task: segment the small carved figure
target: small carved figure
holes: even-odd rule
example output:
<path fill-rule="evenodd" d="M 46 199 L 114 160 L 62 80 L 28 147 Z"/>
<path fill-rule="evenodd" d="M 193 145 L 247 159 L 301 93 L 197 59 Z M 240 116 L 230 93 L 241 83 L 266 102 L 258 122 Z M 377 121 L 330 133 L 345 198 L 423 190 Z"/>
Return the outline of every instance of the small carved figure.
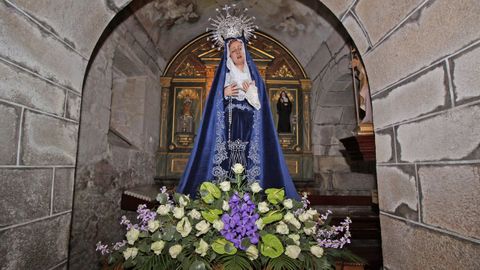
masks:
<path fill-rule="evenodd" d="M 361 123 L 372 123 L 372 111 L 370 97 L 369 87 L 368 80 L 366 76 L 365 68 L 359 59 L 357 55 L 354 55 L 352 62 L 352 69 L 356 72 L 356 76 L 360 82 L 359 93 L 358 92 L 359 98 L 359 109 L 363 110 L 364 115 L 361 119 Z"/>

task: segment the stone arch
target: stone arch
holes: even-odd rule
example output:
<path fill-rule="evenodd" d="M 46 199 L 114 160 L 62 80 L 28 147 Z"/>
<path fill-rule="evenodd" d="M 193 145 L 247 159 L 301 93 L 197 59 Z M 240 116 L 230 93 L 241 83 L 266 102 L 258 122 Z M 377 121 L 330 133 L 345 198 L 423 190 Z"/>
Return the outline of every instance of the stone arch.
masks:
<path fill-rule="evenodd" d="M 479 196 L 478 167 L 480 125 L 477 120 L 480 115 L 478 83 L 479 49 L 480 37 L 478 31 L 480 5 L 474 0 L 467 0 L 460 3 L 446 0 L 428 1 L 390 2 L 362 0 L 324 0 L 320 2 L 301 1 L 316 11 L 322 4 L 329 8 L 340 20 L 352 37 L 363 56 L 371 86 L 375 123 L 384 260 L 388 269 L 443 268 L 478 269 L 479 233 L 477 229 Z M 47 189 L 35 187 L 20 191 L 15 183 L 3 189 L 19 198 L 28 196 L 28 190 L 41 191 L 54 202 L 67 201 L 58 209 L 39 208 L 40 216 L 16 215 L 7 216 L 2 223 L 3 244 L 0 248 L 1 254 L 6 254 L 7 269 L 24 268 L 28 263 L 53 267 L 62 266 L 65 262 L 68 239 L 68 228 L 71 211 L 67 200 L 71 199 L 72 171 L 75 165 L 78 128 L 78 113 L 85 70 L 96 42 L 109 22 L 130 0 L 82 1 L 68 1 L 47 6 L 41 1 L 3 1 L 0 5 L 0 15 L 3 32 L 0 39 L 2 72 L 7 77 L 1 99 L 2 124 L 15 131 L 5 135 L 6 147 L 2 149 L 2 178 L 19 184 L 23 179 L 36 177 L 44 186 L 52 186 L 53 193 Z M 28 252 L 38 249 L 39 242 L 43 246 L 53 246 L 52 256 L 31 258 Z M 28 237 L 38 231 L 45 231 L 44 238 L 51 239 L 51 245 L 43 241 L 30 241 Z M 65 181 L 66 194 L 59 195 L 51 178 Z M 21 201 L 18 207 L 24 213 L 29 213 L 33 206 Z M 13 251 L 6 245 L 12 241 L 21 246 Z M 48 200 L 37 205 L 48 208 Z M 402 205 L 410 209 L 407 216 Z M 19 258 L 29 258 L 21 263 Z"/>

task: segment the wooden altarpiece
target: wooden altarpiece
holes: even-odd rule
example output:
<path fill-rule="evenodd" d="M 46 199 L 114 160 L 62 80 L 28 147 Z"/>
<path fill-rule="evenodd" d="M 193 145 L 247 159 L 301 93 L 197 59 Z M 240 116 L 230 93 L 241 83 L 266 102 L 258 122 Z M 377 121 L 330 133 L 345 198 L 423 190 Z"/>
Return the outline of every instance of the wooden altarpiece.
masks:
<path fill-rule="evenodd" d="M 162 87 L 161 100 L 160 140 L 157 158 L 157 182 L 168 185 L 173 186 L 178 182 L 186 166 L 201 119 L 204 104 L 212 83 L 215 71 L 220 61 L 223 52 L 211 48 L 211 43 L 207 39 L 207 33 L 196 38 L 181 48 L 168 64 L 160 81 Z M 289 121 L 291 129 L 287 132 L 279 132 L 279 140 L 283 150 L 290 173 L 296 182 L 306 182 L 313 181 L 313 158 L 311 146 L 311 116 L 310 109 L 311 83 L 302 67 L 290 51 L 279 42 L 266 34 L 258 31 L 257 38 L 248 44 L 248 49 L 266 83 L 273 118 L 276 126 L 279 120 L 277 112 L 277 103 L 281 92 L 285 92 L 288 96 L 292 103 L 292 110 L 287 120 L 283 117 L 283 121 Z"/>

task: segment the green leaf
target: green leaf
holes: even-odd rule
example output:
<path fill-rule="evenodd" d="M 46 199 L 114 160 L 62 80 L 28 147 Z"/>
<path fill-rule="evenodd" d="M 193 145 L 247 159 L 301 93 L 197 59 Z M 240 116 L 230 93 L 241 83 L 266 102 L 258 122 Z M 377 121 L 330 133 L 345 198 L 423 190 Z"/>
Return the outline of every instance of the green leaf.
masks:
<path fill-rule="evenodd" d="M 274 258 L 278 257 L 283 254 L 284 250 L 284 248 L 281 242 L 275 235 L 271 234 L 268 234 L 261 237 L 262 242 L 261 243 L 260 250 L 261 254 L 265 256 L 270 258 Z"/>
<path fill-rule="evenodd" d="M 107 262 L 109 265 L 114 264 L 117 260 L 118 259 L 114 257 L 116 256 L 110 255 L 108 256 L 108 260 Z"/>
<path fill-rule="evenodd" d="M 285 192 L 283 189 L 269 188 L 270 189 L 266 189 L 265 192 L 267 195 L 267 200 L 271 203 L 275 205 L 283 201 L 284 200 Z"/>
<path fill-rule="evenodd" d="M 161 204 L 166 204 L 168 199 L 167 194 L 163 193 L 159 193 L 156 198 L 157 201 Z"/>
<path fill-rule="evenodd" d="M 233 245 L 232 243 L 228 241 L 224 238 L 217 238 L 212 244 L 211 246 L 213 250 L 217 253 L 221 255 L 223 254 L 227 254 L 232 255 L 236 253 L 238 251 L 237 250 Z"/>
<path fill-rule="evenodd" d="M 247 248 L 251 245 L 251 242 L 249 238 L 247 237 L 245 238 L 243 238 L 241 242 L 241 246 L 246 249 Z"/>
<path fill-rule="evenodd" d="M 203 218 L 211 223 L 212 223 L 219 218 L 219 215 L 223 213 L 223 211 L 219 209 L 212 209 L 205 211 L 201 211 L 201 213 Z"/>
<path fill-rule="evenodd" d="M 176 232 L 176 228 L 173 226 L 169 226 L 164 229 L 163 240 L 168 241 L 169 241 L 173 240 L 175 232 Z"/>
<path fill-rule="evenodd" d="M 190 265 L 189 270 L 205 270 L 207 269 L 205 263 L 202 261 L 197 260 L 195 261 Z"/>
<path fill-rule="evenodd" d="M 154 241 L 158 241 L 162 239 L 162 233 L 161 235 L 160 231 L 156 231 L 151 237 L 153 242 Z"/>
<path fill-rule="evenodd" d="M 289 270 L 310 269 L 333 269 L 331 268 L 314 268 L 312 267 L 308 268 L 304 267 L 303 263 L 302 263 L 297 260 L 292 259 L 289 257 L 285 255 L 278 256 L 280 257 L 269 259 L 269 260 L 266 266 L 266 269 L 277 270 Z"/>
<path fill-rule="evenodd" d="M 220 255 L 216 262 L 223 266 L 222 270 L 223 269 L 228 270 L 245 270 L 262 269 L 259 267 L 253 267 L 252 264 L 253 262 L 249 260 L 245 253 L 241 252 L 239 252 L 233 256 L 231 255 Z"/>
<path fill-rule="evenodd" d="M 137 256 L 136 259 L 137 263 L 128 267 L 124 264 L 124 268 L 122 269 L 131 269 L 132 266 L 134 266 L 133 270 L 143 270 L 166 269 L 176 269 L 178 264 L 179 264 L 178 260 L 172 258 L 168 255 L 164 256 L 160 255 L 161 256 L 152 255 L 154 256 Z"/>
<path fill-rule="evenodd" d="M 225 242 L 226 240 L 222 238 L 218 238 L 213 242 L 211 246 L 214 251 L 219 254 L 225 254 L 225 248 L 224 250 Z"/>
<path fill-rule="evenodd" d="M 316 226 L 316 222 L 309 220 L 304 223 L 305 224 L 305 228 L 311 228 L 315 226 Z"/>
<path fill-rule="evenodd" d="M 202 198 L 205 203 L 209 204 L 213 202 L 215 198 L 220 198 L 221 194 L 221 192 L 219 188 L 214 184 L 210 182 L 203 182 L 200 187 L 200 193 Z"/>
<path fill-rule="evenodd" d="M 123 265 L 125 269 L 131 268 L 137 264 L 130 258 L 129 259 L 125 261 Z"/>
<path fill-rule="evenodd" d="M 202 195 L 202 198 L 205 203 L 210 204 L 215 200 L 212 194 L 208 193 L 206 195 Z"/>
<path fill-rule="evenodd" d="M 150 249 L 150 245 L 149 245 L 144 241 L 140 243 L 137 248 L 138 248 L 138 250 L 144 253 L 148 252 Z"/>
<path fill-rule="evenodd" d="M 283 215 L 279 210 L 275 210 L 267 213 L 262 219 L 263 224 L 268 224 L 272 223 L 276 221 L 282 220 L 283 216 Z"/>
<path fill-rule="evenodd" d="M 235 254 L 237 251 L 237 250 L 234 245 L 230 242 L 227 242 L 225 245 L 225 253 L 231 255 Z"/>

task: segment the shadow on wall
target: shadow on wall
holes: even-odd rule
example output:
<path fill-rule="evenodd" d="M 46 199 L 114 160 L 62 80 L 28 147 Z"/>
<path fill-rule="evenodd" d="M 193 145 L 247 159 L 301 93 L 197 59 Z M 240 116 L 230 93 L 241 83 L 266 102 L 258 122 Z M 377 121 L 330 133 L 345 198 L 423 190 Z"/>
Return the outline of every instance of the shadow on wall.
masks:
<path fill-rule="evenodd" d="M 324 13 L 325 18 L 331 23 L 334 29 L 329 36 L 320 46 L 316 53 L 308 64 L 306 68 L 313 80 L 312 85 L 312 145 L 314 157 L 314 170 L 316 189 L 316 193 L 322 195 L 350 195 L 371 196 L 371 191 L 377 188 L 375 174 L 375 162 L 350 159 L 346 154 L 346 150 L 340 140 L 354 135 L 357 125 L 353 81 L 351 66 L 351 50 L 353 42 L 341 22 L 320 4 L 314 6 L 319 13 Z"/>
<path fill-rule="evenodd" d="M 119 218 L 126 213 L 120 210 L 121 193 L 125 188 L 153 182 L 155 171 L 155 155 L 158 145 L 158 137 L 160 117 L 160 89 L 158 78 L 163 67 L 158 62 L 161 57 L 142 28 L 132 16 L 134 10 L 127 7 L 116 16 L 106 29 L 96 48 L 89 64 L 84 83 L 76 176 L 74 191 L 74 200 L 70 247 L 70 269 L 95 269 L 100 261 L 95 251 L 95 244 L 100 240 L 107 242 L 115 242 L 122 238 L 123 229 L 119 223 Z"/>

